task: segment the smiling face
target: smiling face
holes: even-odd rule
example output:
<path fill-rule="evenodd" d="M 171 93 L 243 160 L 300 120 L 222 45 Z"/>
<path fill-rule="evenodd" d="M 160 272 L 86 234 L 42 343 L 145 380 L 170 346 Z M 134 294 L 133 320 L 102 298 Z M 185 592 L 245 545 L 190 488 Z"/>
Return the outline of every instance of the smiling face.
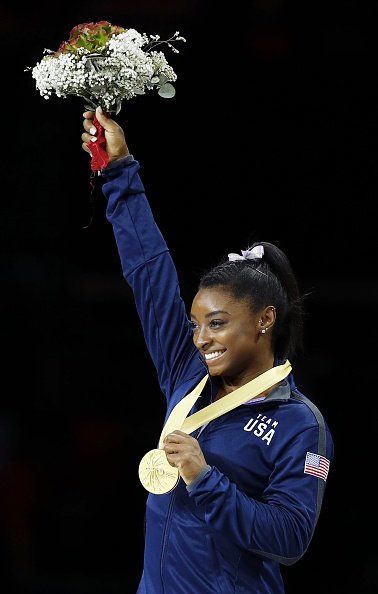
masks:
<path fill-rule="evenodd" d="M 210 375 L 227 377 L 235 383 L 243 383 L 252 379 L 273 365 L 273 355 L 270 344 L 270 338 L 261 332 L 263 326 L 266 322 L 265 314 L 266 309 L 253 313 L 246 301 L 237 300 L 231 293 L 221 288 L 213 288 L 201 289 L 196 295 L 192 303 L 191 316 L 193 327 L 193 342 L 206 360 Z"/>

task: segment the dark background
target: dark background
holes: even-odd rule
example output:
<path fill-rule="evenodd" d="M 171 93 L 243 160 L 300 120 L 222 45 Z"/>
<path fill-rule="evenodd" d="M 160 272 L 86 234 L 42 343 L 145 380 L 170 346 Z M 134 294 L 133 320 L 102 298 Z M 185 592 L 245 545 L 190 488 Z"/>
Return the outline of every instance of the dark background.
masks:
<path fill-rule="evenodd" d="M 230 251 L 238 252 L 255 239 L 277 242 L 290 256 L 303 290 L 308 290 L 305 354 L 293 364 L 298 386 L 320 407 L 334 433 L 335 458 L 318 527 L 307 554 L 293 567 L 283 568 L 288 594 L 316 593 L 371 594 L 378 592 L 375 471 L 376 396 L 375 363 L 377 284 L 376 216 L 377 176 L 377 44 L 378 4 L 355 1 L 290 3 L 286 0 L 256 0 L 226 4 L 189 0 L 34 3 L 21 10 L 15 3 L 1 3 L 0 12 L 2 71 L 2 194 L 0 227 L 1 297 L 0 499 L 0 594 L 135 594 L 142 564 L 145 492 L 137 477 L 138 461 L 159 438 L 165 406 L 144 343 L 129 289 L 123 280 L 110 226 L 105 220 L 103 199 L 97 190 L 90 199 L 89 158 L 81 149 L 83 104 L 76 98 L 43 100 L 25 69 L 41 59 L 44 48 L 55 49 L 77 23 L 103 20 L 167 38 L 177 30 L 188 39 L 177 54 L 165 53 L 178 74 L 175 99 L 162 99 L 153 92 L 125 103 L 117 119 L 126 131 L 130 149 L 141 164 L 141 174 L 156 217 L 170 245 L 182 282 L 182 293 L 189 305 L 199 273 Z"/>

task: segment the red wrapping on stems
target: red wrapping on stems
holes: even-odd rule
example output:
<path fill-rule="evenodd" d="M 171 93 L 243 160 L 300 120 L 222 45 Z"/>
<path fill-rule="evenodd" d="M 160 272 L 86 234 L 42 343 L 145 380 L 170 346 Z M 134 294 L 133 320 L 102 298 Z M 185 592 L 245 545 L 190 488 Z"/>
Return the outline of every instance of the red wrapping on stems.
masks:
<path fill-rule="evenodd" d="M 88 146 L 92 155 L 91 164 L 90 162 L 91 171 L 95 172 L 100 170 L 106 167 L 109 162 L 109 158 L 107 153 L 105 149 L 106 141 L 105 137 L 104 128 L 101 126 L 96 117 L 94 117 L 93 121 L 93 125 L 96 127 L 97 133 L 95 142 L 90 142 Z"/>

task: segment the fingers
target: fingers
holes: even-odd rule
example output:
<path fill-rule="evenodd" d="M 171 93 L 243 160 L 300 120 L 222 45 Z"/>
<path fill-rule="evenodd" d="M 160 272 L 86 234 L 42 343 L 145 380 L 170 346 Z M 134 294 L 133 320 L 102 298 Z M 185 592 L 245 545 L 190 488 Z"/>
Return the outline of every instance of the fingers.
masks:
<path fill-rule="evenodd" d="M 93 123 L 93 118 L 89 119 L 84 119 L 83 124 L 83 128 L 92 135 L 95 136 L 97 132 L 95 125 Z"/>
<path fill-rule="evenodd" d="M 85 143 L 95 142 L 96 140 L 96 134 L 97 132 L 95 128 L 90 126 L 88 131 L 83 133 L 81 136 L 82 141 Z"/>
<path fill-rule="evenodd" d="M 96 141 L 97 130 L 93 123 L 94 116 L 93 112 L 86 112 L 83 114 L 84 118 L 83 125 L 85 132 L 80 136 L 83 142 L 82 147 L 85 151 L 90 153 L 90 146 L 86 146 Z"/>
<path fill-rule="evenodd" d="M 92 139 L 94 138 L 95 140 L 95 137 L 93 137 L 88 133 L 83 133 L 81 137 L 82 141 L 82 149 L 86 152 L 92 157 L 91 149 L 91 145 L 93 141 Z"/>
<path fill-rule="evenodd" d="M 172 447 L 176 444 L 178 444 L 182 443 L 187 439 L 191 437 L 187 434 L 181 431 L 178 430 L 174 430 L 176 431 L 170 433 L 164 438 L 164 442 L 167 446 Z"/>
<path fill-rule="evenodd" d="M 169 438 L 170 441 L 179 443 L 179 442 L 183 440 L 179 438 L 186 438 L 190 437 L 188 434 L 180 430 L 175 430 L 167 435 L 165 439 Z"/>
<path fill-rule="evenodd" d="M 87 143 L 83 142 L 82 145 L 82 149 L 90 155 L 92 156 L 92 154 L 90 150 L 90 146 Z"/>
<path fill-rule="evenodd" d="M 97 130 L 93 124 L 93 120 L 96 114 L 92 111 L 87 111 L 83 113 L 84 122 L 83 120 L 83 125 L 85 132 L 81 135 L 82 145 L 82 149 L 86 152 L 91 156 L 92 154 L 90 148 L 91 142 L 95 142 L 95 137 Z"/>
<path fill-rule="evenodd" d="M 174 432 L 167 435 L 164 440 L 164 444 L 163 448 L 167 456 L 167 459 L 171 466 L 180 467 L 180 461 L 182 445 L 184 441 L 184 437 L 188 438 L 188 434 L 183 434 L 183 432 L 181 436 L 178 432 Z"/>
<path fill-rule="evenodd" d="M 115 121 L 101 110 L 98 106 L 95 112 L 89 111 L 83 112 L 83 125 L 84 131 L 81 137 L 83 150 L 90 154 L 91 144 L 97 141 L 98 134 L 98 128 L 103 129 L 106 141 L 106 151 L 110 162 L 116 160 L 129 154 L 123 130 Z M 94 117 L 97 120 L 94 122 Z"/>
<path fill-rule="evenodd" d="M 186 457 L 193 454 L 194 450 L 197 445 L 197 441 L 187 434 L 182 432 L 176 431 L 169 434 L 165 437 L 164 442 L 163 448 L 166 454 L 168 459 L 172 465 L 178 465 L 174 463 L 177 462 L 180 457 Z"/>
<path fill-rule="evenodd" d="M 165 438 L 163 448 L 166 454 L 167 459 L 170 465 L 179 469 L 180 475 L 186 484 L 190 484 L 194 480 L 207 464 L 199 444 L 197 440 L 190 435 L 178 430 L 168 434 Z"/>

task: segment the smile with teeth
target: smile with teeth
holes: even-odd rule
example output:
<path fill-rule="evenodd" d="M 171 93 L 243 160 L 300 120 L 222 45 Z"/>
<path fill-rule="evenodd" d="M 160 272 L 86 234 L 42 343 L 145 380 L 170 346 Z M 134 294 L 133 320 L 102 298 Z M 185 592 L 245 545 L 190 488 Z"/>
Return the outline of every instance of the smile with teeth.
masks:
<path fill-rule="evenodd" d="M 204 355 L 206 360 L 212 360 L 221 356 L 225 351 L 226 350 L 218 350 L 220 351 L 215 351 L 211 353 L 205 353 Z"/>

